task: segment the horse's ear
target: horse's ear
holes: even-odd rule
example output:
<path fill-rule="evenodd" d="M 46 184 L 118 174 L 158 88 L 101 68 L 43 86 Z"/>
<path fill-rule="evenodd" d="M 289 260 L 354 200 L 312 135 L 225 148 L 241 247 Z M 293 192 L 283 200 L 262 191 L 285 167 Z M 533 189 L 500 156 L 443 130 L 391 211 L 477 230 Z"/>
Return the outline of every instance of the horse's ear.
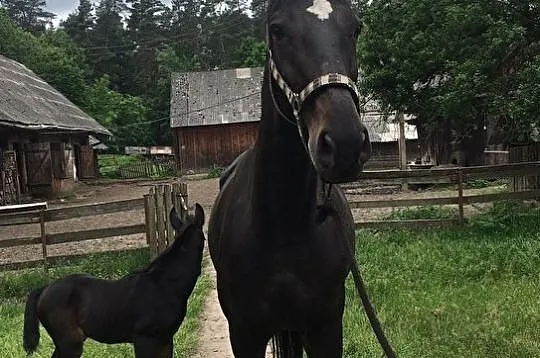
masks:
<path fill-rule="evenodd" d="M 173 207 L 170 212 L 169 216 L 170 222 L 173 228 L 178 232 L 182 226 L 183 224 L 179 217 L 178 216 L 176 211 L 174 207 Z"/>
<path fill-rule="evenodd" d="M 194 223 L 201 228 L 203 227 L 205 220 L 205 214 L 203 209 L 201 205 L 197 203 L 195 205 L 195 212 L 194 219 Z"/>

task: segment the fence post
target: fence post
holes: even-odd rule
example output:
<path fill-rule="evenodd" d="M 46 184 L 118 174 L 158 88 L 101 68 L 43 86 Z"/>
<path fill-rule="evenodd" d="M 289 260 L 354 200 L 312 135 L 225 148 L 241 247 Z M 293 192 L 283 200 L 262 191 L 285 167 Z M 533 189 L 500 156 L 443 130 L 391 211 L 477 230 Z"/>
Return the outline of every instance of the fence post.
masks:
<path fill-rule="evenodd" d="M 157 256 L 158 252 L 158 246 L 156 238 L 156 222 L 155 217 L 156 213 L 155 202 L 154 198 L 152 194 L 145 194 L 144 197 L 145 213 L 146 233 L 147 243 L 150 249 L 151 260 Z"/>
<path fill-rule="evenodd" d="M 47 241 L 45 225 L 45 214 L 44 210 L 41 210 L 39 215 L 40 217 L 40 230 L 41 236 L 42 250 L 43 258 L 45 266 L 47 266 Z"/>
<path fill-rule="evenodd" d="M 173 206 L 172 196 L 173 187 L 169 184 L 165 185 L 164 197 L 165 217 L 166 221 L 167 241 L 167 245 L 171 245 L 174 241 L 175 236 L 174 234 L 174 230 L 170 221 L 170 213 Z"/>
<path fill-rule="evenodd" d="M 458 186 L 458 199 L 459 219 L 459 224 L 462 225 L 464 224 L 464 210 L 463 189 L 463 172 L 461 167 L 460 167 L 457 172 Z"/>

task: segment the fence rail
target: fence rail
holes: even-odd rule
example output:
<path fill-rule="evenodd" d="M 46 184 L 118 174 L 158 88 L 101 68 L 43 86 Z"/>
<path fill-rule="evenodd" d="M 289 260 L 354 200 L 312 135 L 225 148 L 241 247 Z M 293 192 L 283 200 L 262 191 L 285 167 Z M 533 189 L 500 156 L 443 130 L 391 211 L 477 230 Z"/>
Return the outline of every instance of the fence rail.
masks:
<path fill-rule="evenodd" d="M 393 170 L 367 171 L 362 174 L 361 179 L 371 179 L 399 181 L 406 182 L 412 179 L 427 179 L 431 182 L 438 178 L 449 178 L 457 184 L 456 196 L 447 197 L 379 200 L 359 200 L 351 197 L 348 201 L 350 209 L 411 207 L 433 205 L 458 205 L 458 219 L 409 220 L 400 220 L 394 221 L 390 220 L 355 222 L 356 228 L 388 228 L 405 227 L 409 228 L 420 227 L 449 226 L 465 224 L 464 206 L 479 203 L 486 203 L 504 200 L 523 200 L 540 198 L 540 188 L 535 190 L 464 196 L 463 191 L 465 180 L 476 179 L 533 176 L 540 176 L 540 161 L 534 162 L 487 166 L 427 169 L 413 170 Z"/>
<path fill-rule="evenodd" d="M 174 231 L 170 223 L 169 214 L 173 206 L 177 208 L 179 215 L 184 216 L 187 205 L 187 187 L 185 183 L 170 185 L 158 185 L 151 188 L 150 193 L 141 198 L 107 203 L 85 205 L 54 209 L 47 209 L 46 202 L 35 205 L 6 208 L 0 211 L 0 226 L 40 224 L 40 235 L 36 237 L 22 237 L 0 240 L 0 248 L 18 247 L 38 244 L 42 244 L 42 260 L 32 260 L 33 264 L 48 264 L 51 258 L 56 258 L 56 256 L 50 257 L 47 252 L 48 245 L 76 242 L 129 235 L 138 234 L 145 234 L 153 258 L 174 241 Z M 126 212 L 145 209 L 145 222 L 129 225 L 48 234 L 46 228 L 46 223 L 86 217 Z M 28 262 L 0 264 L 0 270 L 29 267 Z M 147 201 L 151 198 L 153 205 L 150 214 Z"/>

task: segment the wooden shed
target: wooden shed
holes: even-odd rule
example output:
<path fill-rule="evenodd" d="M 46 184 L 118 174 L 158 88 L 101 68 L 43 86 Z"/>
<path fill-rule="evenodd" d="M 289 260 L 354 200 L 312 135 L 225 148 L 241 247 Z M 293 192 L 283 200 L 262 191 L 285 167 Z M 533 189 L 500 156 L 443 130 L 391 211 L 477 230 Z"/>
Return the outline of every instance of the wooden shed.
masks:
<path fill-rule="evenodd" d="M 0 92 L 0 166 L 2 170 L 0 185 L 0 205 L 18 202 L 22 195 L 54 194 L 69 190 L 78 179 L 96 176 L 94 151 L 89 142 L 89 135 L 102 136 L 111 136 L 110 132 L 76 106 L 56 90 L 23 65 L 0 55 L 0 84 L 3 88 Z"/>
<path fill-rule="evenodd" d="M 197 172 L 204 171 L 215 165 L 224 167 L 231 163 L 236 157 L 256 140 L 261 111 L 260 106 L 260 96 L 263 73 L 263 67 L 203 72 L 175 73 L 172 77 L 171 108 L 171 126 L 175 143 L 175 156 L 177 165 L 183 172 L 192 171 Z M 376 168 L 399 167 L 399 126 L 385 120 L 376 103 L 368 102 L 363 117 L 373 143 L 374 154 L 367 167 Z M 414 160 L 419 154 L 416 127 L 412 125 L 406 125 L 407 153 L 409 160 Z"/>
<path fill-rule="evenodd" d="M 213 166 L 226 166 L 238 155 L 250 146 L 256 140 L 260 115 L 260 90 L 264 68 L 244 68 L 216 71 L 203 72 L 175 73 L 172 77 L 171 108 L 171 126 L 175 143 L 174 149 L 177 166 L 183 171 L 203 171 Z"/>

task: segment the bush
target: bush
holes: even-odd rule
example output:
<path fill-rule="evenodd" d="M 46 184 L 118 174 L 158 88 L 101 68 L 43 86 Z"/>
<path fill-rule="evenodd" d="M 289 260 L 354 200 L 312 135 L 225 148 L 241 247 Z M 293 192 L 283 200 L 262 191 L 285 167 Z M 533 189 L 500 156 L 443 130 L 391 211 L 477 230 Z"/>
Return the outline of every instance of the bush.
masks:
<path fill-rule="evenodd" d="M 222 174 L 224 170 L 224 168 L 216 165 L 213 165 L 209 170 L 207 176 L 208 179 L 215 178 L 219 178 Z"/>

